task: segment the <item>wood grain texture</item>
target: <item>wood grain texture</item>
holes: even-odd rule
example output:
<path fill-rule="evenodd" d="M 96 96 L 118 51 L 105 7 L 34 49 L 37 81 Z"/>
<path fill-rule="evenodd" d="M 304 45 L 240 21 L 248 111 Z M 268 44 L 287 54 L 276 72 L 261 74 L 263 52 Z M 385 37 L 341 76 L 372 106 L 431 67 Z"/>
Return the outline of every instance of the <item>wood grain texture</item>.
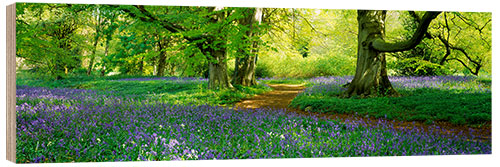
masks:
<path fill-rule="evenodd" d="M 16 4 L 12 4 L 6 7 L 6 48 L 7 82 L 7 91 L 6 89 L 7 98 L 6 115 L 7 113 L 6 121 L 7 125 L 6 126 L 6 159 L 15 163 L 16 161 L 16 118 L 15 116 L 16 112 L 15 108 L 16 104 L 16 53 Z"/>

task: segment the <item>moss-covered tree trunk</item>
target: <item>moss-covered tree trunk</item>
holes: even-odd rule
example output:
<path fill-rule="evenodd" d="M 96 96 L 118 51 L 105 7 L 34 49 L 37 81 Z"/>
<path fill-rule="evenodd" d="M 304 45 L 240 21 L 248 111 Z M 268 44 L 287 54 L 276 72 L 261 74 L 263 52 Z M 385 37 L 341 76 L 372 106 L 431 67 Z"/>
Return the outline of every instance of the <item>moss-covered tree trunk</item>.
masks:
<path fill-rule="evenodd" d="M 391 43 L 385 41 L 385 23 L 386 11 L 376 10 L 358 10 L 358 55 L 355 75 L 348 88 L 342 95 L 344 97 L 359 96 L 363 97 L 380 96 L 401 96 L 392 86 L 388 77 L 387 72 L 385 52 L 395 52 L 408 50 L 414 48 L 422 39 L 431 21 L 438 16 L 440 12 L 426 12 L 422 20 L 412 38 L 407 41 Z"/>

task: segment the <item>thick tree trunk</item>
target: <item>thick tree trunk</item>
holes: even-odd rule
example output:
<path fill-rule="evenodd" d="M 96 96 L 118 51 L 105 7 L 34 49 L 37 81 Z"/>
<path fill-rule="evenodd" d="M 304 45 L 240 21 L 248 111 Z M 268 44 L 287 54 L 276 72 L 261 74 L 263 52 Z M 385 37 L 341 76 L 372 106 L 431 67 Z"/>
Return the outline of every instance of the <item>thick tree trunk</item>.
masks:
<path fill-rule="evenodd" d="M 250 49 L 250 51 L 246 51 L 243 49 L 249 49 L 247 48 L 240 49 L 239 53 L 243 55 L 243 57 L 237 57 L 235 63 L 235 69 L 233 77 L 233 84 L 236 84 L 246 86 L 251 86 L 257 84 L 255 76 L 256 63 L 257 59 L 257 53 L 258 41 L 252 40 L 252 37 L 259 35 L 255 32 L 255 24 L 260 24 L 262 17 L 262 8 L 248 8 L 247 16 L 239 21 L 241 25 L 250 27 L 243 32 L 246 36 L 242 41 L 246 42 Z"/>
<path fill-rule="evenodd" d="M 209 79 L 208 88 L 211 89 L 222 89 L 233 88 L 232 84 L 230 83 L 227 71 L 226 52 L 227 51 L 223 48 L 219 48 L 218 50 L 210 49 L 209 50 L 210 55 L 209 66 Z"/>
<path fill-rule="evenodd" d="M 387 75 L 385 54 L 370 47 L 369 45 L 375 38 L 383 38 L 385 35 L 385 23 L 386 11 L 358 11 L 358 56 L 355 77 L 349 85 L 348 91 L 344 92 L 344 96 L 350 97 L 351 96 L 358 95 L 364 97 L 378 95 L 385 95 L 398 96 L 399 94 L 395 91 L 390 82 Z"/>
<path fill-rule="evenodd" d="M 202 45 L 198 46 L 203 53 L 208 56 L 209 68 L 209 77 L 208 89 L 223 89 L 234 88 L 230 82 L 227 71 L 227 62 L 226 51 L 225 40 L 223 36 L 219 36 L 219 39 L 217 39 L 213 36 L 209 36 L 205 39 L 207 39 L 206 44 L 214 44 L 216 39 L 219 43 L 215 46 L 212 46 L 205 49 Z M 222 12 L 217 14 L 210 22 L 217 23 L 222 22 L 225 18 L 225 14 L 226 13 Z M 220 7 L 215 7 L 213 11 L 217 11 L 223 9 Z M 219 31 L 215 33 L 221 33 L 219 29 Z M 221 35 L 217 34 L 215 35 Z"/>
<path fill-rule="evenodd" d="M 249 86 L 256 85 L 255 72 L 256 56 L 249 56 L 241 58 L 236 58 L 234 75 L 233 78 L 233 84 L 236 84 L 245 86 Z"/>
<path fill-rule="evenodd" d="M 424 16 L 423 20 L 419 25 L 416 31 L 411 39 L 407 41 L 395 43 L 389 43 L 384 41 L 385 33 L 385 23 L 386 11 L 366 10 L 358 10 L 358 54 L 356 70 L 354 78 L 349 85 L 348 89 L 341 95 L 344 97 L 359 96 L 363 97 L 382 96 L 401 96 L 392 86 L 388 78 L 387 72 L 385 52 L 394 52 L 408 50 L 414 48 L 422 39 L 430 23 L 440 12 L 427 12 Z"/>

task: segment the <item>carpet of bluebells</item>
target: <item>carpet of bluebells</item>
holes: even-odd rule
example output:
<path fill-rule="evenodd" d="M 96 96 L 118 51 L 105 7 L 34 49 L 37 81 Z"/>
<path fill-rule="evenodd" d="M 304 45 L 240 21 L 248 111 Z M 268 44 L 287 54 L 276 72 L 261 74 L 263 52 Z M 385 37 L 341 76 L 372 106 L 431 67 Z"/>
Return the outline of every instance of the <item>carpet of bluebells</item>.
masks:
<path fill-rule="evenodd" d="M 428 89 L 450 90 L 455 91 L 464 91 L 472 93 L 491 93 L 491 89 L 489 87 L 485 87 L 483 85 L 473 81 L 477 80 L 471 76 L 425 76 L 421 77 L 399 76 L 391 76 L 389 78 L 394 88 L 399 91 L 403 90 Z M 334 76 L 330 77 L 320 77 L 309 79 L 308 82 L 312 83 L 313 86 L 306 89 L 304 93 L 306 95 L 313 95 L 311 94 L 319 95 L 338 94 L 348 89 L 344 85 L 350 82 L 353 78 L 353 76 L 345 76 L 343 77 Z"/>
<path fill-rule="evenodd" d="M 448 155 L 453 154 L 491 154 L 491 142 L 471 139 L 459 134 L 455 136 L 443 136 L 439 133 L 417 129 L 397 130 L 381 119 L 376 126 L 369 126 L 362 120 L 324 120 L 311 116 L 297 115 L 281 110 L 260 109 L 245 111 L 209 105 L 174 104 L 146 99 L 139 99 L 115 94 L 114 92 L 79 89 L 57 88 L 52 89 L 40 87 L 17 86 L 17 103 L 16 107 L 17 131 L 17 163 L 64 162 L 174 160 L 250 159 L 267 158 L 343 157 L 360 156 Z M 404 78 L 399 78 L 401 83 L 395 81 L 394 86 L 426 86 L 426 82 L 406 84 Z M 318 83 L 337 82 L 327 78 L 316 78 Z M 316 91 L 325 92 L 316 86 L 306 90 L 305 94 Z M 331 86 L 326 89 L 337 90 Z M 483 91 L 479 87 L 476 91 Z M 201 80 L 196 82 L 206 82 Z"/>

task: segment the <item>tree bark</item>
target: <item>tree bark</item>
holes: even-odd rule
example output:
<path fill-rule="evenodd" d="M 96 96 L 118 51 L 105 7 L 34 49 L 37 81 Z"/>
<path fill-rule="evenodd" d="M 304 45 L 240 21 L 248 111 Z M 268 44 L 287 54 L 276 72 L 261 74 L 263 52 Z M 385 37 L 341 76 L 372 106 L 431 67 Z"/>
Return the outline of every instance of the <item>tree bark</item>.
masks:
<path fill-rule="evenodd" d="M 255 72 L 257 56 L 258 41 L 252 40 L 253 36 L 259 35 L 255 31 L 255 24 L 260 24 L 262 16 L 262 8 L 251 8 L 244 12 L 248 15 L 239 21 L 240 25 L 250 27 L 243 32 L 246 36 L 242 40 L 247 44 L 245 45 L 249 47 L 240 49 L 239 53 L 243 55 L 242 57 L 236 57 L 235 65 L 235 69 L 233 77 L 233 84 L 236 84 L 246 86 L 251 86 L 257 84 L 255 76 Z M 250 48 L 250 51 L 246 51 L 246 49 Z"/>
<path fill-rule="evenodd" d="M 210 52 L 209 69 L 209 79 L 208 88 L 211 89 L 222 89 L 233 88 L 232 84 L 230 83 L 227 71 L 226 52 L 227 51 L 223 48 L 217 50 L 211 49 L 210 50 L 209 48 Z"/>
<path fill-rule="evenodd" d="M 158 61 L 157 72 L 157 76 L 163 76 L 165 71 L 166 56 L 166 52 L 164 50 L 167 46 L 165 45 L 167 45 L 164 39 L 160 36 L 157 37 L 159 37 L 158 46 L 159 46 L 158 48 L 160 53 L 159 54 Z"/>
<path fill-rule="evenodd" d="M 356 70 L 354 78 L 349 85 L 348 89 L 342 93 L 342 97 L 360 96 L 362 97 L 385 96 L 401 96 L 392 86 L 387 74 L 386 59 L 385 52 L 394 52 L 408 50 L 414 48 L 422 39 L 430 23 L 440 12 L 427 12 L 418 27 L 412 38 L 408 41 L 393 43 L 384 42 L 385 32 L 385 23 L 386 11 L 374 10 L 358 10 L 358 54 Z"/>
<path fill-rule="evenodd" d="M 219 34 L 212 35 L 206 38 L 207 45 L 218 43 L 214 46 L 210 46 L 204 50 L 204 46 L 199 46 L 200 50 L 204 51 L 204 54 L 208 56 L 209 72 L 209 78 L 208 89 L 232 89 L 233 87 L 230 82 L 229 77 L 227 71 L 226 40 L 220 31 L 214 32 Z M 225 18 L 225 12 L 220 13 L 216 14 L 215 19 L 211 19 L 211 23 L 220 24 Z M 218 8 L 214 8 L 214 11 L 221 10 Z M 218 38 L 214 37 L 218 35 Z"/>

